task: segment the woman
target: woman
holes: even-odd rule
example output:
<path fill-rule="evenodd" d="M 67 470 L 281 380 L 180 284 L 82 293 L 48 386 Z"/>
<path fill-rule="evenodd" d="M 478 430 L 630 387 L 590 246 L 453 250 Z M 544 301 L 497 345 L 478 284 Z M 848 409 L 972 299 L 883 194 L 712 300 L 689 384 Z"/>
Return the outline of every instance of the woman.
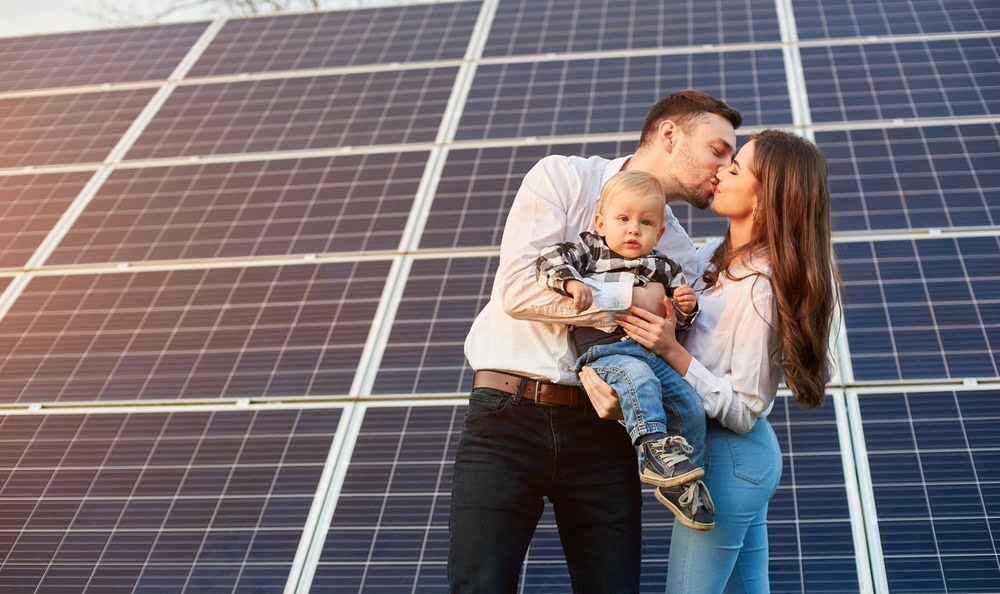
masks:
<path fill-rule="evenodd" d="M 720 170 L 712 210 L 729 219 L 729 229 L 722 239 L 709 243 L 699 251 L 701 313 L 681 345 L 674 336 L 675 317 L 668 301 L 665 318 L 634 307 L 618 321 L 630 337 L 658 354 L 687 380 L 701 397 L 709 418 L 706 446 L 706 475 L 704 480 L 715 499 L 716 528 L 708 532 L 693 531 L 675 522 L 668 568 L 668 593 L 768 592 L 767 503 L 778 486 L 782 465 L 778 442 L 767 420 L 781 376 L 803 406 L 818 407 L 824 399 L 830 326 L 835 302 L 835 271 L 831 254 L 827 168 L 821 152 L 808 141 L 779 131 L 764 131 L 754 136 L 739 152 L 731 165 Z M 585 369 L 580 376 L 600 415 L 613 417 L 616 403 L 609 387 L 591 370 Z M 713 506 L 696 484 L 680 499 L 692 506 Z M 657 499 L 670 494 L 658 488 Z"/>

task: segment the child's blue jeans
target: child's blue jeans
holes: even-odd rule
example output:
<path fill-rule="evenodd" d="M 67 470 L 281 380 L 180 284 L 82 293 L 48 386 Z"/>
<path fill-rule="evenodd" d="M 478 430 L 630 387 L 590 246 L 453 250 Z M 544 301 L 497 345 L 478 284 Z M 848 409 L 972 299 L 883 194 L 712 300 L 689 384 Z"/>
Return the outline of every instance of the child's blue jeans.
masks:
<path fill-rule="evenodd" d="M 690 385 L 671 367 L 658 356 L 632 340 L 626 340 L 590 347 L 577 361 L 577 370 L 589 365 L 618 393 L 626 427 L 634 445 L 642 435 L 658 432 L 683 436 L 694 450 L 691 460 L 702 466 L 706 427 L 704 409 L 701 399 Z"/>

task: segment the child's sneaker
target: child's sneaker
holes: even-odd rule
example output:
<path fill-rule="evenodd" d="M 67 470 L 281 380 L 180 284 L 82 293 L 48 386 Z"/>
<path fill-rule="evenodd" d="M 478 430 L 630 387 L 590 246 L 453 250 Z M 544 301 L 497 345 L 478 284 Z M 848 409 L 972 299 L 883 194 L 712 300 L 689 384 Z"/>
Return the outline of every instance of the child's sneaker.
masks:
<path fill-rule="evenodd" d="M 689 484 L 672 487 L 659 487 L 654 490 L 655 498 L 670 510 L 683 525 L 691 529 L 701 531 L 710 530 L 715 527 L 714 504 L 708 490 L 704 483 L 699 480 Z"/>
<path fill-rule="evenodd" d="M 693 450 L 682 436 L 669 436 L 661 439 L 647 441 L 641 444 L 640 449 L 642 460 L 640 467 L 640 480 L 645 483 L 663 487 L 670 487 L 690 482 L 702 478 L 704 474 L 704 470 L 690 460 L 688 456 Z"/>

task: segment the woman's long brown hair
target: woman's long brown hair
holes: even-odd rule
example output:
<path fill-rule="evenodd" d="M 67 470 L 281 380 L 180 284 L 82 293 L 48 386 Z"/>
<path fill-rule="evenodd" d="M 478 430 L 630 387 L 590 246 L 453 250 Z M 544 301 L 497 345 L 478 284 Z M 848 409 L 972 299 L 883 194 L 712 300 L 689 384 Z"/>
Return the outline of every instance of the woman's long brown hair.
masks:
<path fill-rule="evenodd" d="M 770 263 L 770 278 L 777 312 L 776 351 L 771 353 L 772 360 L 783 369 L 786 383 L 800 403 L 807 407 L 820 406 L 824 400 L 829 343 L 833 313 L 836 305 L 835 286 L 838 281 L 831 250 L 830 203 L 826 162 L 820 150 L 807 140 L 779 131 L 767 130 L 754 135 L 754 156 L 752 170 L 757 176 L 757 200 L 750 242 L 733 250 L 729 233 L 713 254 L 703 278 L 707 287 L 712 287 L 723 273 L 731 279 L 730 266 L 735 262 L 747 261 L 761 252 Z"/>

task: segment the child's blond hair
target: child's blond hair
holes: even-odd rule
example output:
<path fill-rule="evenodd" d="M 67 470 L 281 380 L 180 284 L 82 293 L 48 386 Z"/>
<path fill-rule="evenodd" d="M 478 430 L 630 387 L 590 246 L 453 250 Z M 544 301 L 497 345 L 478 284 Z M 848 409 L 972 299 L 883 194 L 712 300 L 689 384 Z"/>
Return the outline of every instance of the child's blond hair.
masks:
<path fill-rule="evenodd" d="M 604 186 L 600 195 L 598 205 L 598 212 L 603 213 L 608 198 L 623 191 L 630 191 L 639 195 L 647 195 L 655 197 L 665 206 L 666 201 L 663 186 L 657 178 L 647 172 L 635 170 L 621 171 L 610 178 Z"/>

